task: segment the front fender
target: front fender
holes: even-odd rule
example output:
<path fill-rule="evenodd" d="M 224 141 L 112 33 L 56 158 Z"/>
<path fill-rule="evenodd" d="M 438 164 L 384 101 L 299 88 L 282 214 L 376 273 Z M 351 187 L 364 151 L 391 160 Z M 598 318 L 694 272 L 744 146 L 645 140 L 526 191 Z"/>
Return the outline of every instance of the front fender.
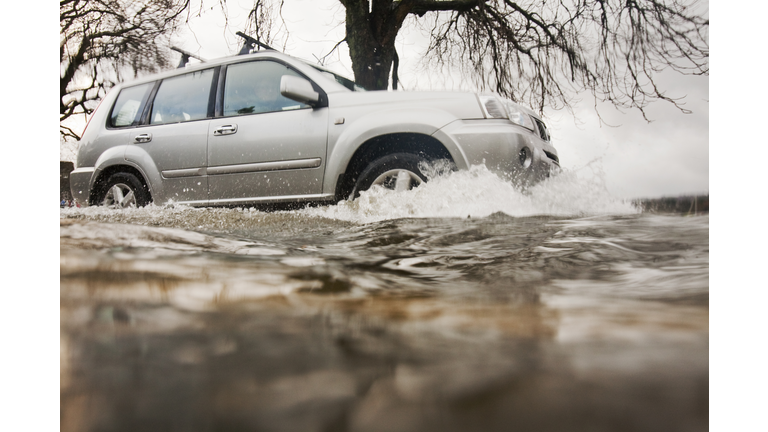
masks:
<path fill-rule="evenodd" d="M 331 118 L 345 118 L 345 124 L 330 125 L 328 155 L 324 183 L 324 193 L 331 194 L 335 192 L 339 174 L 344 173 L 354 154 L 361 145 L 373 138 L 396 133 L 413 133 L 432 136 L 442 127 L 458 119 L 453 115 L 443 110 L 429 108 L 420 108 L 416 109 L 400 109 L 378 110 L 350 120 L 350 115 L 345 116 L 346 113 L 332 113 Z M 444 140 L 444 136 L 435 136 L 449 152 L 459 168 L 466 167 L 466 159 L 461 150 L 453 140 Z"/>

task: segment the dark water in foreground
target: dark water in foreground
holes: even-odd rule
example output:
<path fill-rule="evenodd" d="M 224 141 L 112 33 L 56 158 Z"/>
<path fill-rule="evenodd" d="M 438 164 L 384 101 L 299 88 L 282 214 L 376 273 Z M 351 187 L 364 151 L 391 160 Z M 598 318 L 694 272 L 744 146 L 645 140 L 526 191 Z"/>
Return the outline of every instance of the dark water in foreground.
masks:
<path fill-rule="evenodd" d="M 390 202 L 273 213 L 242 209 L 190 209 L 170 206 L 112 213 L 101 209 L 61 210 L 61 427 L 63 431 L 699 431 L 708 429 L 709 217 L 644 214 L 616 201 L 587 204 L 601 209 L 593 212 L 550 206 L 543 216 L 497 212 L 467 218 L 434 210 L 436 217 L 394 217 Z M 442 205 L 408 198 L 393 212 L 411 212 Z M 471 210 L 483 214 L 495 209 L 486 201 L 475 202 Z"/>

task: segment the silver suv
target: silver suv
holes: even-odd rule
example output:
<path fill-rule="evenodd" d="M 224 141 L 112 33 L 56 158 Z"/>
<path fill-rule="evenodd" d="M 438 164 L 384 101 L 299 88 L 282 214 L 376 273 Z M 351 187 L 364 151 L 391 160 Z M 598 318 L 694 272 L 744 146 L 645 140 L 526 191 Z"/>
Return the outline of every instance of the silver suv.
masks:
<path fill-rule="evenodd" d="M 496 95 L 454 92 L 365 92 L 353 82 L 322 68 L 274 51 L 264 51 L 189 66 L 117 86 L 103 100 L 86 125 L 70 182 L 73 197 L 82 205 L 128 207 L 173 202 L 197 206 L 319 202 L 328 204 L 356 196 L 374 185 L 400 190 L 410 189 L 427 180 L 425 164 L 445 159 L 455 169 L 466 169 L 477 163 L 526 187 L 559 170 L 558 156 L 543 122 L 534 112 Z"/>

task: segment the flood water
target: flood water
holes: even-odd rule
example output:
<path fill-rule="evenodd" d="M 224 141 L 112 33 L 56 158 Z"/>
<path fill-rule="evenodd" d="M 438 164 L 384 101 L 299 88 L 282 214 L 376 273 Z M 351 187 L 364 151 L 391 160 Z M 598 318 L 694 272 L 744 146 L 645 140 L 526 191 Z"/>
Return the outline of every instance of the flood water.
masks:
<path fill-rule="evenodd" d="M 434 179 L 414 191 L 400 192 L 369 191 L 358 200 L 333 206 L 269 212 L 252 208 L 198 209 L 169 204 L 125 211 L 94 208 L 61 210 L 61 430 L 69 431 L 699 431 L 709 429 L 709 216 L 643 213 L 630 203 L 610 197 L 598 173 L 566 173 L 523 193 L 480 168 Z"/>

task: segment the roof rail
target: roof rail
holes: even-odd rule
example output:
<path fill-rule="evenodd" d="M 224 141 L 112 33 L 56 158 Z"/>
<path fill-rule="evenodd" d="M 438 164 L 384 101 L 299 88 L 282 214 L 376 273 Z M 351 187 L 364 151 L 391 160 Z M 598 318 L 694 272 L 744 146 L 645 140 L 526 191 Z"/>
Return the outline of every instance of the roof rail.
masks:
<path fill-rule="evenodd" d="M 244 40 L 243 45 L 238 55 L 242 55 L 250 53 L 251 50 L 258 46 L 268 50 L 277 51 L 273 48 L 263 43 L 258 40 L 239 31 L 235 35 L 242 37 Z"/>
<path fill-rule="evenodd" d="M 181 60 L 177 68 L 181 68 L 185 67 L 188 62 L 190 58 L 194 58 L 204 63 L 206 62 L 206 60 L 196 55 L 186 51 L 174 46 L 170 49 L 178 52 L 182 54 Z"/>

